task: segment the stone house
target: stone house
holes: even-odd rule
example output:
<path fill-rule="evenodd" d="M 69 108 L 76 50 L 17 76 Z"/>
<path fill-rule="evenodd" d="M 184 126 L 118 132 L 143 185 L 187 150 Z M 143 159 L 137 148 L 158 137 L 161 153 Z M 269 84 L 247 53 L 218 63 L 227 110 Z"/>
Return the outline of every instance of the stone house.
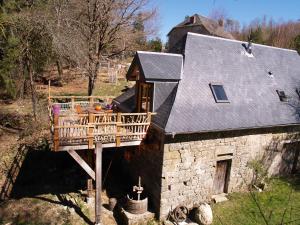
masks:
<path fill-rule="evenodd" d="M 191 16 L 187 16 L 184 21 L 183 21 L 171 29 L 167 36 L 168 36 L 168 52 L 173 52 L 177 53 L 181 51 L 183 46 L 185 42 L 184 38 L 185 39 L 187 32 L 199 33 L 200 34 L 215 36 L 220 37 L 231 39 L 234 39 L 232 35 L 224 30 L 224 24 L 223 20 L 216 21 L 198 14 L 195 14 Z"/>
<path fill-rule="evenodd" d="M 271 175 L 289 174 L 299 172 L 300 130 L 300 57 L 296 51 L 255 44 L 192 33 L 187 33 L 183 54 L 137 52 L 127 75 L 127 79 L 137 82 L 135 86 L 113 101 L 120 110 L 126 112 L 143 112 L 152 111 L 157 113 L 153 118 L 150 130 L 142 145 L 135 150 L 128 153 L 130 159 L 127 164 L 132 176 L 141 176 L 151 204 L 157 215 L 161 219 L 166 217 L 170 211 L 180 204 L 190 207 L 197 203 L 210 200 L 212 195 L 225 192 L 226 193 L 245 190 L 253 178 L 253 172 L 247 164 L 253 160 L 262 160 Z"/>

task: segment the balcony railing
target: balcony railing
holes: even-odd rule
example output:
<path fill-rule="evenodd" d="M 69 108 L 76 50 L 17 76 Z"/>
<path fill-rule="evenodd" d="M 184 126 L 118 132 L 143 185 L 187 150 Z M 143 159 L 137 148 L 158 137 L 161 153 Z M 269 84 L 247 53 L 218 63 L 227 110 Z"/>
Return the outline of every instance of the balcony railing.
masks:
<path fill-rule="evenodd" d="M 114 112 L 110 108 L 108 99 L 111 97 L 105 97 L 93 96 L 89 97 L 75 96 L 66 96 L 61 97 L 49 97 L 49 107 L 51 126 L 53 141 L 53 149 L 56 151 L 73 148 L 74 149 L 94 148 L 96 141 L 111 147 L 126 145 L 137 145 L 145 136 L 149 127 L 153 113 L 128 113 Z M 104 109 L 100 111 L 94 111 L 94 104 L 99 104 Z"/>

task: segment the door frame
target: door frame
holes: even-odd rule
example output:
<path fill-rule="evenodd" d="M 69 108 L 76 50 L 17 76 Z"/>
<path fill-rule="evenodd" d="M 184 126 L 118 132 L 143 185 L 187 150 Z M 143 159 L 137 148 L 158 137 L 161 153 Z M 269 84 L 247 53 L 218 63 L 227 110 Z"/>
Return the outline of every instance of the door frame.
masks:
<path fill-rule="evenodd" d="M 213 185 L 213 191 L 216 192 L 215 187 L 217 168 L 218 162 L 225 162 L 227 163 L 225 175 L 224 187 L 223 188 L 223 193 L 228 193 L 228 189 L 230 180 L 231 171 L 232 163 L 232 159 L 223 159 L 221 160 L 217 160 L 216 163 L 216 167 L 214 180 Z"/>

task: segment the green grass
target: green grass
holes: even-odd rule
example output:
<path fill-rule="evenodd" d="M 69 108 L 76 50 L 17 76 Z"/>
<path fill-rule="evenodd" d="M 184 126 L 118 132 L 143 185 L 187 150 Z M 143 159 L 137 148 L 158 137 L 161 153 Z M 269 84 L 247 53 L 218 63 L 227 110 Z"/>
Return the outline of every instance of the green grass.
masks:
<path fill-rule="evenodd" d="M 260 193 L 254 192 L 252 197 L 250 193 L 236 193 L 229 195 L 229 201 L 222 203 L 213 205 L 214 221 L 213 225 L 261 225 L 265 224 L 270 225 L 277 225 L 281 224 L 298 225 L 300 224 L 300 178 L 291 180 L 279 179 L 273 178 L 266 191 Z M 257 203 L 255 203 L 255 198 Z"/>
<path fill-rule="evenodd" d="M 93 94 L 95 96 L 112 96 L 116 97 L 123 93 L 125 88 L 128 87 L 132 87 L 133 85 L 133 83 L 132 82 L 128 82 L 124 80 L 120 81 L 119 80 L 117 84 L 110 83 L 106 83 L 102 82 L 101 83 L 97 83 L 94 89 Z M 85 86 L 82 89 L 74 91 L 75 90 L 67 90 L 63 91 L 56 95 L 65 96 L 86 96 L 87 94 L 87 90 Z"/>
<path fill-rule="evenodd" d="M 93 95 L 104 96 L 117 96 L 121 94 L 122 94 L 122 89 L 123 91 L 126 86 L 132 86 L 132 83 L 125 81 L 118 81 L 118 83 L 116 84 L 106 83 L 102 83 L 95 88 L 93 94 Z"/>

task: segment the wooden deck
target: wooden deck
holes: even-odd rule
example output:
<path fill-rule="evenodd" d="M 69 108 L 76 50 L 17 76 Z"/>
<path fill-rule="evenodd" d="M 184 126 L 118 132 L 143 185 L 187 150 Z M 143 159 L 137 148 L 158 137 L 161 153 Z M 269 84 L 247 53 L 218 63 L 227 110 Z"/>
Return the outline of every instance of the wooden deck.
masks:
<path fill-rule="evenodd" d="M 53 96 L 49 96 L 49 112 L 53 145 L 53 150 L 57 151 L 87 149 L 94 149 L 97 142 L 102 143 L 103 148 L 112 147 L 139 145 L 145 136 L 149 127 L 153 113 L 117 113 L 110 110 L 103 110 L 99 112 L 95 112 L 95 110 L 88 110 L 94 107 L 95 103 L 100 105 L 104 108 L 109 104 L 110 97 L 92 96 L 63 96 L 59 97 Z"/>

